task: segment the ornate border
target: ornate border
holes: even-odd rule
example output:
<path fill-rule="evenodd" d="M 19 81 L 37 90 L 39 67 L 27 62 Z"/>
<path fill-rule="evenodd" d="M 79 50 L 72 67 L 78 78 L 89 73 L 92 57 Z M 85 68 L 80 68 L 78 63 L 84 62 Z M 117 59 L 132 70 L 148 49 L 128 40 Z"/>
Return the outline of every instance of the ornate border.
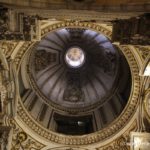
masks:
<path fill-rule="evenodd" d="M 24 42 L 23 46 L 21 48 L 18 52 L 17 55 L 16 55 L 14 60 L 15 60 L 17 72 L 18 72 L 22 61 L 26 53 L 34 43 L 35 42 Z"/>
<path fill-rule="evenodd" d="M 140 92 L 140 83 L 139 70 L 138 65 L 134 56 L 134 55 L 128 46 L 120 46 L 119 48 L 121 49 L 125 56 L 129 64 L 131 70 L 132 78 L 132 90 L 127 104 L 120 116 L 107 127 L 95 133 L 90 134 L 81 136 L 69 136 L 58 134 L 54 132 L 48 130 L 41 126 L 34 120 L 31 117 L 25 109 L 20 100 L 18 108 L 18 114 L 21 120 L 30 128 L 40 136 L 45 138 L 45 140 L 49 140 L 49 141 L 61 144 L 72 145 L 85 145 L 94 143 L 102 141 L 107 139 L 119 132 L 122 128 L 126 126 L 135 113 L 138 105 Z M 62 22 L 64 23 L 60 23 L 52 25 L 42 30 L 42 36 L 43 36 L 47 33 L 55 30 L 60 28 L 69 27 L 75 27 L 88 28 L 97 32 L 101 32 L 109 38 L 110 38 L 111 34 L 111 32 L 104 28 L 99 25 L 94 24 L 90 23 L 66 22 Z M 22 57 L 29 48 L 31 44 L 29 43 L 25 50 L 21 53 Z M 20 63 L 18 59 L 17 61 L 18 67 L 21 62 Z"/>

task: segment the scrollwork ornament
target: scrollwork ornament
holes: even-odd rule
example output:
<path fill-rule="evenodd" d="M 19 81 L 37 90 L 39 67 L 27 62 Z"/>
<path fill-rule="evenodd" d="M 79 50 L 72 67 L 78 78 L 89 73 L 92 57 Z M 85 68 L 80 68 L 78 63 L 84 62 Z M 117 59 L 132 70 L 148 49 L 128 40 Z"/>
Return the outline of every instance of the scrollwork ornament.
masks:
<path fill-rule="evenodd" d="M 115 142 L 114 147 L 115 150 L 121 150 L 119 149 L 124 150 L 128 150 L 127 143 L 127 142 L 126 138 L 122 136 L 123 137 L 121 137 Z"/>
<path fill-rule="evenodd" d="M 10 123 L 12 125 L 13 129 L 13 136 L 12 145 L 12 149 L 10 150 L 20 150 L 21 148 L 27 150 L 34 150 L 41 149 L 45 146 L 43 145 L 42 144 L 37 142 L 37 141 L 33 139 L 29 136 L 28 137 L 27 133 L 22 130 L 15 121 L 16 120 L 11 120 Z"/>
<path fill-rule="evenodd" d="M 27 138 L 27 134 L 24 132 L 20 132 L 17 134 L 17 138 L 20 143 L 25 141 Z"/>

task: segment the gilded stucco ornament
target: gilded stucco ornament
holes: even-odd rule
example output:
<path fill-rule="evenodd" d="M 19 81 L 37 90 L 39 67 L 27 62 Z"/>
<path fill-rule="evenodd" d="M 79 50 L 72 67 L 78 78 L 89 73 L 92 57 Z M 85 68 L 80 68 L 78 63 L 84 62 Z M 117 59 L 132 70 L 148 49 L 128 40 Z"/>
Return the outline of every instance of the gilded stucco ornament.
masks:
<path fill-rule="evenodd" d="M 6 58 L 11 57 L 12 54 L 18 43 L 19 42 L 13 41 L 0 41 L 0 47 L 3 52 L 4 53 Z"/>
<path fill-rule="evenodd" d="M 59 134 L 46 129 L 38 124 L 29 114 L 23 105 L 21 101 L 22 100 L 19 100 L 18 111 L 18 115 L 19 119 L 23 121 L 29 128 L 41 137 L 43 137 L 46 141 L 50 141 L 56 143 L 68 145 L 86 145 L 104 141 L 104 140 L 108 139 L 114 135 L 118 134 L 122 129 L 126 127 L 126 126 L 134 115 L 136 111 L 138 105 L 138 101 L 140 93 L 140 85 L 139 70 L 138 65 L 133 53 L 132 52 L 129 47 L 124 45 L 125 46 L 119 46 L 120 50 L 122 51 L 126 58 L 129 64 L 131 70 L 132 78 L 132 89 L 128 103 L 123 111 L 119 117 L 113 122 L 105 128 L 97 132 L 83 136 L 68 136 Z M 44 36 L 49 32 L 51 32 L 61 28 L 69 27 L 70 28 L 87 28 L 103 34 L 110 39 L 111 39 L 111 31 L 108 30 L 100 25 L 94 24 L 95 23 L 81 22 L 72 22 L 66 21 L 68 22 L 63 22 L 56 24 L 51 25 L 45 28 L 41 31 L 42 36 Z M 31 46 L 35 44 L 36 43 L 30 42 L 25 42 L 21 49 L 20 50 L 17 54 L 15 58 L 15 61 L 17 65 L 17 70 L 19 70 L 19 67 L 21 63 L 21 61 L 25 54 L 30 48 Z"/>
<path fill-rule="evenodd" d="M 7 120 L 7 124 L 12 127 L 13 131 L 12 140 L 11 146 L 11 150 L 20 150 L 21 148 L 27 150 L 34 150 L 41 149 L 45 146 L 31 137 L 23 130 L 22 129 L 17 123 L 15 120 L 11 119 L 10 118 L 8 122 Z"/>
<path fill-rule="evenodd" d="M 130 144 L 133 144 L 131 143 L 130 142 L 130 132 L 138 130 L 137 129 L 137 120 L 134 120 L 134 121 L 128 129 L 119 137 L 113 141 L 107 144 L 103 147 L 100 147 L 95 150 L 130 150 Z"/>
<path fill-rule="evenodd" d="M 15 101 L 13 98 L 15 97 L 15 93 L 14 76 L 13 77 L 14 73 L 12 67 L 12 66 L 9 59 L 7 59 L 3 51 L 0 51 L 0 94 L 1 110 L 3 113 L 4 114 L 12 116 L 13 115 L 15 110 L 12 108 Z M 10 74 L 11 71 L 11 76 Z"/>
<path fill-rule="evenodd" d="M 144 108 L 146 116 L 146 117 L 150 123 L 150 88 L 145 91 L 144 100 Z"/>
<path fill-rule="evenodd" d="M 135 46 L 135 48 L 139 53 L 139 54 L 143 61 L 146 59 L 150 52 L 150 47 L 148 46 Z"/>

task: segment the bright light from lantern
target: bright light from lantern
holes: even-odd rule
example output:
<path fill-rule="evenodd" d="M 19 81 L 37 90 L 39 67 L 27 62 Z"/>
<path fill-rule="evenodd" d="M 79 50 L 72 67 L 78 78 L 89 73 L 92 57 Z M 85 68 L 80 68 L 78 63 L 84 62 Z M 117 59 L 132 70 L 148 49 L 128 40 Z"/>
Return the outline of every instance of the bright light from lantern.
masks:
<path fill-rule="evenodd" d="M 150 62 L 149 62 L 145 69 L 144 74 L 144 76 L 150 76 Z"/>
<path fill-rule="evenodd" d="M 140 146 L 142 142 L 140 138 L 138 137 L 136 137 L 134 142 L 134 146 L 137 147 L 139 147 Z"/>
<path fill-rule="evenodd" d="M 77 68 L 83 65 L 85 61 L 85 55 L 82 49 L 78 47 L 73 47 L 71 48 L 66 52 L 65 59 L 66 62 L 70 67 Z"/>

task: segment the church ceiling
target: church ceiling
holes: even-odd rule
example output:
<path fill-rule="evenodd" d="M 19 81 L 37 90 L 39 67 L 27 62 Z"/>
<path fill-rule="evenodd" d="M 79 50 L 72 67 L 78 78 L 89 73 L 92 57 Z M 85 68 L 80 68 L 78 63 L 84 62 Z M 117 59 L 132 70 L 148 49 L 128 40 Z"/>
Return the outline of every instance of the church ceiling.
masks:
<path fill-rule="evenodd" d="M 29 64 L 32 75 L 38 87 L 47 98 L 60 105 L 71 108 L 76 107 L 80 108 L 92 105 L 98 101 L 101 106 L 105 101 L 106 97 L 110 97 L 105 93 L 112 93 L 111 90 L 116 86 L 118 70 L 119 65 L 118 54 L 112 44 L 108 40 L 107 38 L 102 35 L 90 30 L 77 29 L 71 28 L 73 29 L 64 29 L 51 33 L 44 37 L 36 47 L 30 59 L 34 59 Z M 65 58 L 68 53 L 69 49 L 74 47 L 82 49 L 84 53 L 85 57 L 84 64 L 80 67 L 69 66 Z M 75 52 L 69 57 L 75 57 L 71 59 L 75 59 L 76 59 Z M 32 65 L 34 61 L 35 66 Z M 73 63 L 77 61 L 73 60 Z M 79 56 L 78 55 L 77 60 Z"/>
<path fill-rule="evenodd" d="M 81 109 L 73 111 L 66 106 L 64 108 L 66 109 L 60 109 L 60 107 L 54 107 L 51 103 L 50 99 L 48 104 L 43 97 L 36 93 L 37 91 L 31 86 L 34 82 L 28 82 L 30 71 L 34 71 L 31 73 L 35 80 L 39 78 L 37 78 L 38 73 L 47 68 L 49 63 L 56 63 L 58 59 L 57 60 L 57 55 L 51 55 L 53 51 L 54 54 L 56 48 L 62 49 L 65 45 L 60 37 L 55 37 L 55 41 L 50 38 L 50 35 L 56 36 L 55 34 L 60 32 L 60 26 L 66 27 L 67 31 L 65 31 L 66 34 L 65 39 L 68 35 L 68 30 L 72 26 L 81 29 L 79 25 L 74 24 L 71 22 L 66 23 L 60 23 L 48 26 L 47 29 L 42 30 L 42 34 L 43 38 L 42 37 L 41 43 L 28 42 L 22 43 L 22 50 L 15 56 L 15 60 L 17 64 L 17 70 L 21 69 L 20 70 L 19 81 L 23 80 L 23 83 L 20 82 L 20 86 L 25 88 L 20 88 L 20 92 L 21 100 L 18 106 L 18 116 L 33 132 L 37 132 L 39 136 L 41 136 L 55 143 L 66 144 L 81 145 L 87 143 L 95 143 L 96 141 L 103 140 L 107 139 L 111 135 L 119 132 L 121 128 L 123 128 L 133 115 L 135 111 L 137 104 L 137 99 L 139 91 L 139 79 L 137 76 L 138 72 L 137 65 L 135 59 L 131 59 L 134 57 L 129 47 L 125 46 L 119 46 L 118 48 L 121 55 L 120 57 L 125 55 L 128 62 L 130 66 L 130 70 L 133 78 L 132 79 L 132 88 L 134 87 L 135 91 L 131 94 L 127 105 L 120 116 L 120 117 L 115 119 L 111 126 L 107 125 L 108 122 L 112 120 L 114 114 L 117 113 L 116 110 L 119 112 L 123 109 L 117 104 L 113 104 L 116 100 L 116 95 L 111 101 L 110 105 L 107 105 L 107 109 L 101 110 L 100 108 L 93 112 L 95 116 L 99 116 L 99 114 L 104 114 L 101 116 L 103 119 L 103 125 L 98 127 L 98 131 L 92 134 L 87 134 L 87 136 L 68 136 L 63 133 L 63 140 L 61 139 L 62 134 L 56 133 L 52 123 L 55 121 L 59 123 L 64 116 L 69 116 L 71 121 L 75 117 L 84 116 L 85 113 L 87 118 L 92 115 L 92 109 L 87 110 Z M 34 54 L 30 56 L 38 57 L 40 58 L 39 52 L 43 54 L 44 58 L 49 58 L 50 60 L 46 63 L 43 64 L 43 59 L 42 62 L 43 69 L 39 64 L 39 67 L 33 67 L 36 63 L 39 63 L 39 59 L 32 59 L 33 61 L 32 65 L 33 68 L 30 70 L 30 66 L 26 64 L 26 62 L 30 64 L 30 57 L 28 57 L 28 53 L 29 55 L 31 50 Z M 107 35 L 109 37 L 110 33 L 106 29 L 99 25 L 83 23 L 84 29 L 88 28 L 87 31 L 89 31 L 89 25 L 91 30 L 96 29 L 98 33 L 101 32 L 100 36 L 103 37 L 101 34 Z M 124 91 L 124 89 L 128 89 L 125 84 L 123 86 L 123 82 L 120 82 L 120 91 Z M 44 47 L 47 43 L 51 43 L 51 47 L 45 49 Z M 127 76 L 122 71 L 123 78 L 125 78 L 120 81 L 125 81 Z M 110 106 L 116 106 L 120 109 L 114 109 L 114 112 Z M 92 36 L 88 36 L 94 39 L 96 36 L 94 31 Z M 79 122 L 77 123 L 82 124 L 81 118 L 77 118 Z M 75 40 L 70 40 L 76 43 L 78 38 Z M 114 50 L 109 47 L 110 51 L 115 52 Z M 59 40 L 59 45 L 54 42 Z M 20 58 L 21 55 L 24 55 L 23 59 Z M 62 102 L 60 103 L 55 106 L 60 106 Z M 42 43 L 41 50 L 39 45 Z M 122 68 L 125 66 L 126 63 L 121 67 Z M 125 60 L 124 56 L 121 58 Z M 119 121 L 120 118 L 123 121 Z M 42 128 L 38 127 L 42 125 Z M 25 54 L 25 49 L 27 50 Z M 109 113 L 112 111 L 114 113 Z M 112 117 L 109 115 L 112 114 Z M 108 114 L 108 116 L 104 116 Z M 51 32 L 48 34 L 46 33 Z M 55 120 L 50 119 L 52 118 Z M 98 120 L 95 121 L 98 122 Z"/>
<path fill-rule="evenodd" d="M 30 29 L 36 25 L 36 20 L 34 19 L 34 26 L 30 26 L 29 32 L 24 31 L 26 41 L 15 41 L 1 41 L 0 44 L 2 51 L 0 51 L 0 94 L 2 101 L 9 100 L 0 107 L 0 112 L 3 111 L 9 115 L 4 118 L 5 125 L 12 127 L 14 131 L 13 142 L 12 146 L 15 150 L 19 150 L 23 147 L 32 150 L 38 149 L 38 145 L 41 150 L 74 150 L 79 149 L 84 150 L 94 148 L 102 150 L 113 149 L 129 149 L 129 147 L 121 144 L 128 142 L 129 132 L 137 130 L 137 111 L 139 99 L 142 89 L 141 82 L 144 81 L 149 89 L 149 82 L 148 78 L 141 80 L 139 74 L 141 65 L 149 53 L 149 49 L 138 46 L 111 44 L 112 26 L 93 22 L 63 21 L 65 22 L 49 21 L 44 21 L 40 24 L 41 29 L 37 37 L 31 40 Z M 149 119 L 149 94 L 147 94 L 145 101 L 145 112 Z M 9 125 L 9 121 L 12 121 L 11 116 L 14 117 L 15 123 Z M 81 6 L 83 1 L 68 1 L 73 4 L 81 2 Z M 99 3 L 95 1 L 88 0 L 87 6 L 91 3 Z M 16 141 L 23 142 L 21 147 Z M 25 20 L 26 26 L 24 28 L 29 26 Z M 61 4 L 61 1 L 56 2 Z M 14 128 L 17 124 L 17 129 Z M 8 39 L 12 37 L 7 36 Z M 28 19 L 32 21 L 30 17 Z"/>

